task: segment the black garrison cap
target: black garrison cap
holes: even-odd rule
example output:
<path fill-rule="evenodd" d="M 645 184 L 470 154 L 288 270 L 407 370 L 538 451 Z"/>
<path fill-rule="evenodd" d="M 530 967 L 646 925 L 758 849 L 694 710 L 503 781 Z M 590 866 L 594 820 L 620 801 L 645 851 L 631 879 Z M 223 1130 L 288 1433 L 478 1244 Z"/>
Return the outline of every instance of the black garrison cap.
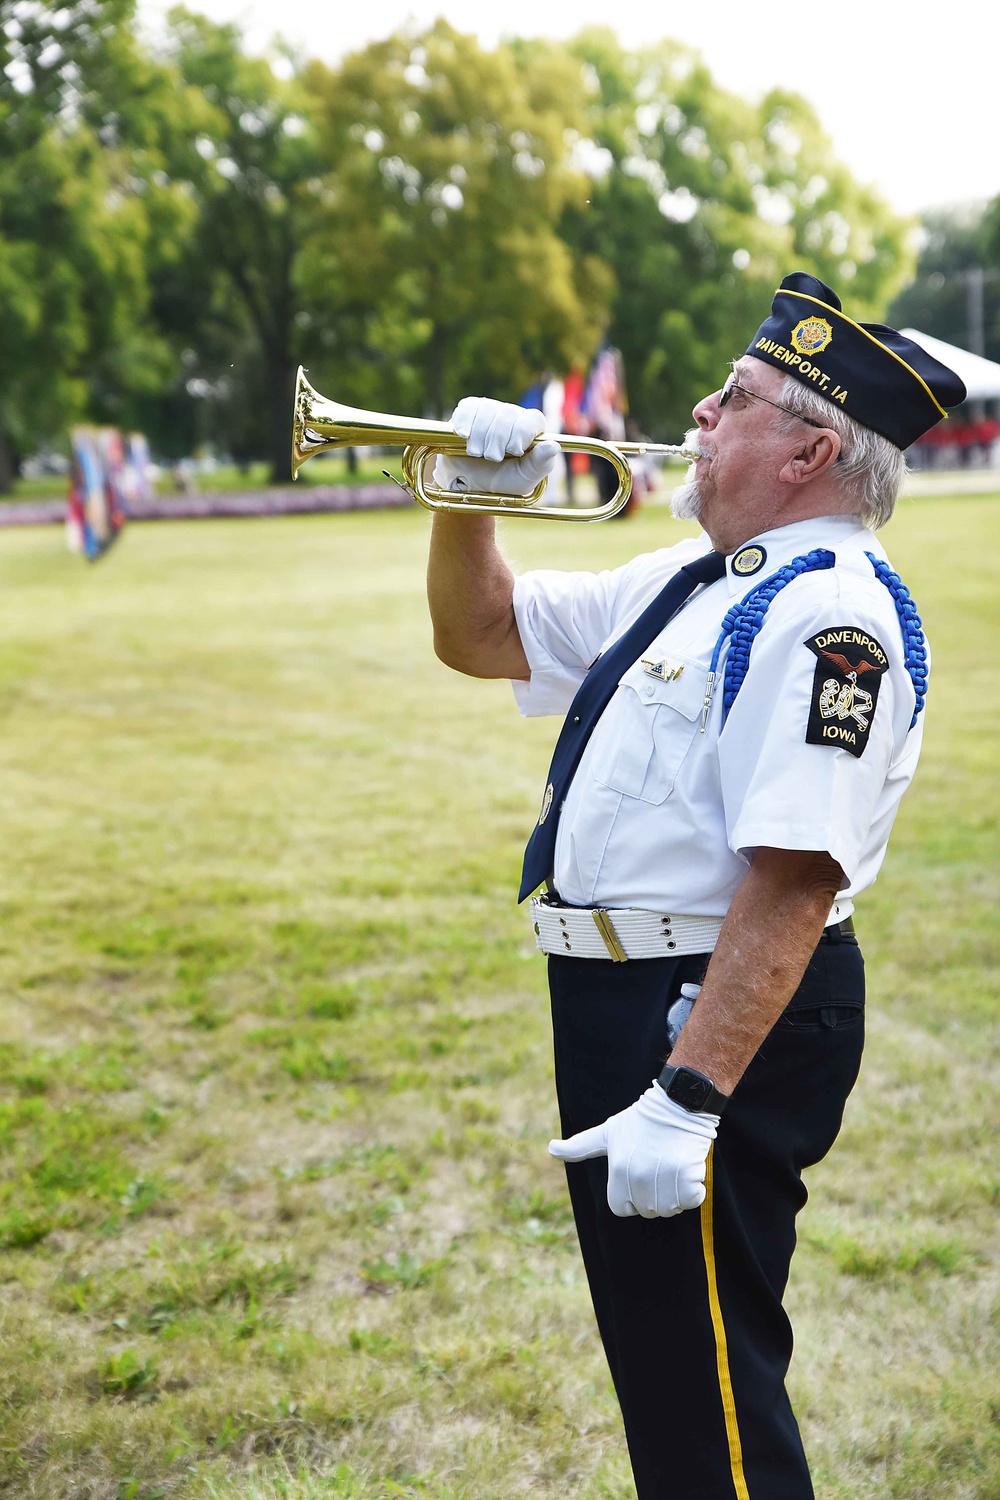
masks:
<path fill-rule="evenodd" d="M 773 300 L 771 314 L 752 339 L 747 354 L 776 366 L 840 407 L 861 424 L 881 434 L 903 450 L 966 399 L 966 388 L 959 377 L 913 341 L 885 325 L 856 323 L 842 312 L 840 300 L 828 285 L 801 270 L 785 277 Z"/>

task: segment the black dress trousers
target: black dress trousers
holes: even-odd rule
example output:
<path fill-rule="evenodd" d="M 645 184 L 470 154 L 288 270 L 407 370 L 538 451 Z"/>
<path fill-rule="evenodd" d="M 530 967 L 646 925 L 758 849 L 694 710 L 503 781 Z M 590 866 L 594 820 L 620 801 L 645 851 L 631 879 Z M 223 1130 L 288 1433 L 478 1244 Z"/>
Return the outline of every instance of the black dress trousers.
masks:
<path fill-rule="evenodd" d="M 857 1077 L 863 1045 L 864 967 L 856 938 L 835 928 L 823 935 L 798 990 L 732 1094 L 711 1152 L 704 1206 L 668 1219 L 616 1218 L 608 1208 L 606 1159 L 567 1165 L 568 1184 L 597 1320 L 620 1402 L 639 1500 L 812 1500 L 813 1491 L 801 1442 L 784 1384 L 792 1349 L 791 1327 L 781 1304 L 795 1242 L 795 1216 L 808 1197 L 800 1173 L 826 1155 L 840 1128 L 845 1102 Z M 656 1076 L 669 1052 L 665 1018 L 683 983 L 702 980 L 708 956 L 612 963 L 549 957 L 557 1090 L 564 1138 L 632 1104 Z"/>

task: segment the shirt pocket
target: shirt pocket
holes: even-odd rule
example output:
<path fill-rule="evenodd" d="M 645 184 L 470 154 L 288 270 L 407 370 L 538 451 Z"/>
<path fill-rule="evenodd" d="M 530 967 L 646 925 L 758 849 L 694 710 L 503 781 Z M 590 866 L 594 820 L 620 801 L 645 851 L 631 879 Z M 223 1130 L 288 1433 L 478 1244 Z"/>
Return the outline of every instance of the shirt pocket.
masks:
<path fill-rule="evenodd" d="M 651 675 L 637 662 L 620 678 L 618 690 L 601 721 L 592 764 L 594 778 L 613 791 L 652 804 L 662 803 L 670 795 L 680 768 L 697 733 L 703 705 L 707 668 L 704 664 L 672 653 L 669 666 L 684 669 L 668 681 Z"/>

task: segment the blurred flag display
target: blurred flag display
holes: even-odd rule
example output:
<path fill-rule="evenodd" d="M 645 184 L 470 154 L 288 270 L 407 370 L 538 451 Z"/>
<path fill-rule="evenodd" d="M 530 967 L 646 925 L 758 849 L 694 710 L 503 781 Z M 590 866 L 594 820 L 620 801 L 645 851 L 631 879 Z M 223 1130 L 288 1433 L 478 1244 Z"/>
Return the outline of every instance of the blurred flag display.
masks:
<path fill-rule="evenodd" d="M 605 440 L 623 439 L 625 435 L 625 419 L 628 409 L 623 358 L 619 350 L 607 345 L 598 351 L 591 367 L 581 404 L 581 410 L 589 421 L 591 432 Z"/>
<path fill-rule="evenodd" d="M 150 498 L 148 445 L 143 434 L 122 435 L 116 428 L 79 426 L 72 433 L 72 465 L 66 524 L 68 546 L 93 562 L 106 552 L 124 525 L 130 502 Z"/>

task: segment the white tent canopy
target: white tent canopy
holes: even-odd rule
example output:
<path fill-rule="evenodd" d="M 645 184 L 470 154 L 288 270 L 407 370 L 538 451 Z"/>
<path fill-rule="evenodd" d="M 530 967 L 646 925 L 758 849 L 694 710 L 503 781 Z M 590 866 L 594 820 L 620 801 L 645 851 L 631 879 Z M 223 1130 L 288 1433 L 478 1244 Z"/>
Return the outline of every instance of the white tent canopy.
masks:
<path fill-rule="evenodd" d="M 981 400 L 1000 399 L 1000 364 L 911 328 L 901 329 L 903 334 L 924 348 L 928 354 L 953 370 L 966 384 L 969 400 Z"/>

